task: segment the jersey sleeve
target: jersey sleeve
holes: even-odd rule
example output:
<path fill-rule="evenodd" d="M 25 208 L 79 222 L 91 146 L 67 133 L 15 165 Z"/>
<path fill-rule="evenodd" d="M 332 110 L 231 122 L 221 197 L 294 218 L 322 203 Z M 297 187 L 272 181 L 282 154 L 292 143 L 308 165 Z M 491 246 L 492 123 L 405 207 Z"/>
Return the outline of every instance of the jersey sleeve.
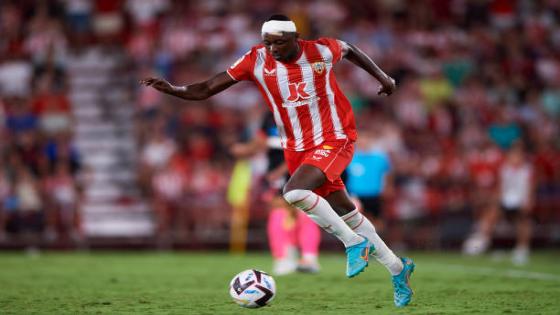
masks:
<path fill-rule="evenodd" d="M 333 57 L 332 63 L 334 64 L 338 62 L 344 57 L 343 53 L 343 49 L 342 42 L 336 39 L 332 38 L 325 38 L 327 37 L 318 39 L 317 43 L 323 45 L 327 46 L 331 52 Z"/>
<path fill-rule="evenodd" d="M 254 48 L 240 58 L 234 63 L 230 66 L 226 72 L 236 81 L 251 80 L 254 61 Z"/>

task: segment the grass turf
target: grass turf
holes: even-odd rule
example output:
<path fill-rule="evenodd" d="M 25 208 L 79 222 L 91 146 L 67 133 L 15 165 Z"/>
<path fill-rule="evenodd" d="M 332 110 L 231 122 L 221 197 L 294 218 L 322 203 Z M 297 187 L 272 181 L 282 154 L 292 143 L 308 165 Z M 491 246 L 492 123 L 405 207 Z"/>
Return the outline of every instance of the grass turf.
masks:
<path fill-rule="evenodd" d="M 271 259 L 264 253 L 255 253 L 244 256 L 232 256 L 222 253 L 185 252 L 181 253 L 112 252 L 108 253 L 45 253 L 34 259 L 19 253 L 0 253 L 0 314 L 246 314 L 500 314 L 560 314 L 560 270 L 557 253 L 547 252 L 534 255 L 530 265 L 522 268 L 513 268 L 507 260 L 497 262 L 488 257 L 466 258 L 455 254 L 433 253 L 412 253 L 418 267 L 411 281 L 416 294 L 411 305 L 403 309 L 395 308 L 392 301 L 392 288 L 387 271 L 374 261 L 364 273 L 353 279 L 346 279 L 344 275 L 345 262 L 343 254 L 326 254 L 321 257 L 322 271 L 318 276 L 297 274 L 276 278 L 278 289 L 277 295 L 271 306 L 255 310 L 240 308 L 231 301 L 228 292 L 229 280 L 239 271 L 250 268 L 270 270 Z"/>

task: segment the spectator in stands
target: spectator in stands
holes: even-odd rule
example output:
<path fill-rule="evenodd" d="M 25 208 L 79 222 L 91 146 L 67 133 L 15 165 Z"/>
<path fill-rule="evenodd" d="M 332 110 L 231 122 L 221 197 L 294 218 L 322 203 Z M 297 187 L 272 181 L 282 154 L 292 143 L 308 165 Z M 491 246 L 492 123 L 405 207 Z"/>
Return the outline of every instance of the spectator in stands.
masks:
<path fill-rule="evenodd" d="M 27 167 L 21 165 L 16 171 L 16 175 L 14 183 L 14 195 L 17 201 L 16 204 L 16 216 L 18 232 L 23 233 L 23 237 L 30 238 L 35 243 L 37 242 L 39 233 L 43 231 L 44 223 L 44 204 L 39 184 L 35 176 Z"/>
<path fill-rule="evenodd" d="M 45 74 L 37 79 L 36 90 L 32 103 L 32 111 L 38 118 L 38 124 L 41 131 L 50 136 L 65 132 L 66 133 L 70 132 L 71 124 L 70 102 L 63 92 L 54 90 L 52 82 L 53 82 L 53 77 L 49 74 Z"/>
<path fill-rule="evenodd" d="M 11 205 L 11 199 L 12 187 L 10 179 L 8 178 L 8 174 L 5 173 L 3 162 L 0 166 L 0 242 L 7 240 L 7 225 L 10 219 L 11 213 L 10 213 L 13 208 L 13 205 Z"/>
<path fill-rule="evenodd" d="M 53 241 L 59 238 L 59 234 L 63 234 L 63 239 L 68 240 L 80 240 L 82 236 L 81 233 L 79 209 L 79 196 L 75 181 L 70 170 L 70 165 L 63 160 L 61 160 L 56 163 L 53 173 L 45 178 L 42 184 L 42 188 L 45 195 L 45 213 L 46 217 L 45 222 L 45 235 L 48 240 Z"/>
<path fill-rule="evenodd" d="M 156 223 L 156 229 L 159 245 L 164 248 L 170 246 L 172 240 L 186 241 L 190 235 L 188 225 L 190 224 L 187 212 L 189 208 L 187 201 L 185 203 L 185 196 L 187 188 L 188 170 L 186 162 L 177 151 L 171 153 L 166 163 L 155 169 L 152 175 L 152 206 L 154 211 Z"/>
<path fill-rule="evenodd" d="M 37 128 L 38 123 L 36 115 L 32 112 L 31 107 L 29 102 L 26 98 L 20 97 L 12 97 L 6 99 L 7 110 L 6 125 L 7 129 L 12 135 L 16 136 L 21 133 L 28 132 L 34 132 Z"/>

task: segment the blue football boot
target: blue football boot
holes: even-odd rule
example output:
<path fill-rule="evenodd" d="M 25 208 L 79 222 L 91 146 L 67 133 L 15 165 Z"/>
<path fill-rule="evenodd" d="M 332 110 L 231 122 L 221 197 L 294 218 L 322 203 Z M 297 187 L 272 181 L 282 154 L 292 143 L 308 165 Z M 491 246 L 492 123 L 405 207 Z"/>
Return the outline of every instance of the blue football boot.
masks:
<path fill-rule="evenodd" d="M 347 277 L 351 278 L 357 275 L 363 271 L 368 265 L 369 260 L 370 252 L 374 250 L 373 244 L 366 238 L 364 236 L 364 241 L 355 245 L 346 248 L 347 260 L 347 272 L 346 270 Z"/>
<path fill-rule="evenodd" d="M 413 291 L 409 285 L 409 281 L 410 277 L 414 271 L 415 265 L 410 258 L 401 258 L 403 265 L 403 269 L 400 274 L 396 275 L 392 277 L 392 281 L 394 290 L 394 302 L 397 307 L 403 307 L 409 304 L 413 295 Z"/>

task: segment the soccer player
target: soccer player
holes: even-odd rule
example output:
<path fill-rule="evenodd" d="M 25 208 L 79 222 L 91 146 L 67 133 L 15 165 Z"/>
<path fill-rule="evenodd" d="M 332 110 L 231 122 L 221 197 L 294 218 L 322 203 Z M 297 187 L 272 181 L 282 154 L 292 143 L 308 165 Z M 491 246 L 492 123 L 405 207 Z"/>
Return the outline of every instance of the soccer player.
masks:
<path fill-rule="evenodd" d="M 263 43 L 254 47 L 237 61 L 226 71 L 218 74 L 208 80 L 185 86 L 174 86 L 165 80 L 156 78 L 145 78 L 139 83 L 186 100 L 202 100 L 214 95 L 243 80 L 253 81 L 259 89 L 273 114 L 280 133 L 286 163 L 291 176 L 283 189 L 283 197 L 289 204 L 303 211 L 323 229 L 337 237 L 346 246 L 347 262 L 346 275 L 353 278 L 367 267 L 370 253 L 391 272 L 394 290 L 394 302 L 399 308 L 406 305 L 411 301 L 412 293 L 408 280 L 415 266 L 411 259 L 397 257 L 380 238 L 371 222 L 360 213 L 348 196 L 340 176 L 352 158 L 355 141 L 357 137 L 355 122 L 350 103 L 337 85 L 332 66 L 345 58 L 366 71 L 380 82 L 379 95 L 390 95 L 396 88 L 395 81 L 381 70 L 369 57 L 358 48 L 343 41 L 330 38 L 321 38 L 317 40 L 300 40 L 294 22 L 284 15 L 274 15 L 262 25 L 261 32 Z"/>

